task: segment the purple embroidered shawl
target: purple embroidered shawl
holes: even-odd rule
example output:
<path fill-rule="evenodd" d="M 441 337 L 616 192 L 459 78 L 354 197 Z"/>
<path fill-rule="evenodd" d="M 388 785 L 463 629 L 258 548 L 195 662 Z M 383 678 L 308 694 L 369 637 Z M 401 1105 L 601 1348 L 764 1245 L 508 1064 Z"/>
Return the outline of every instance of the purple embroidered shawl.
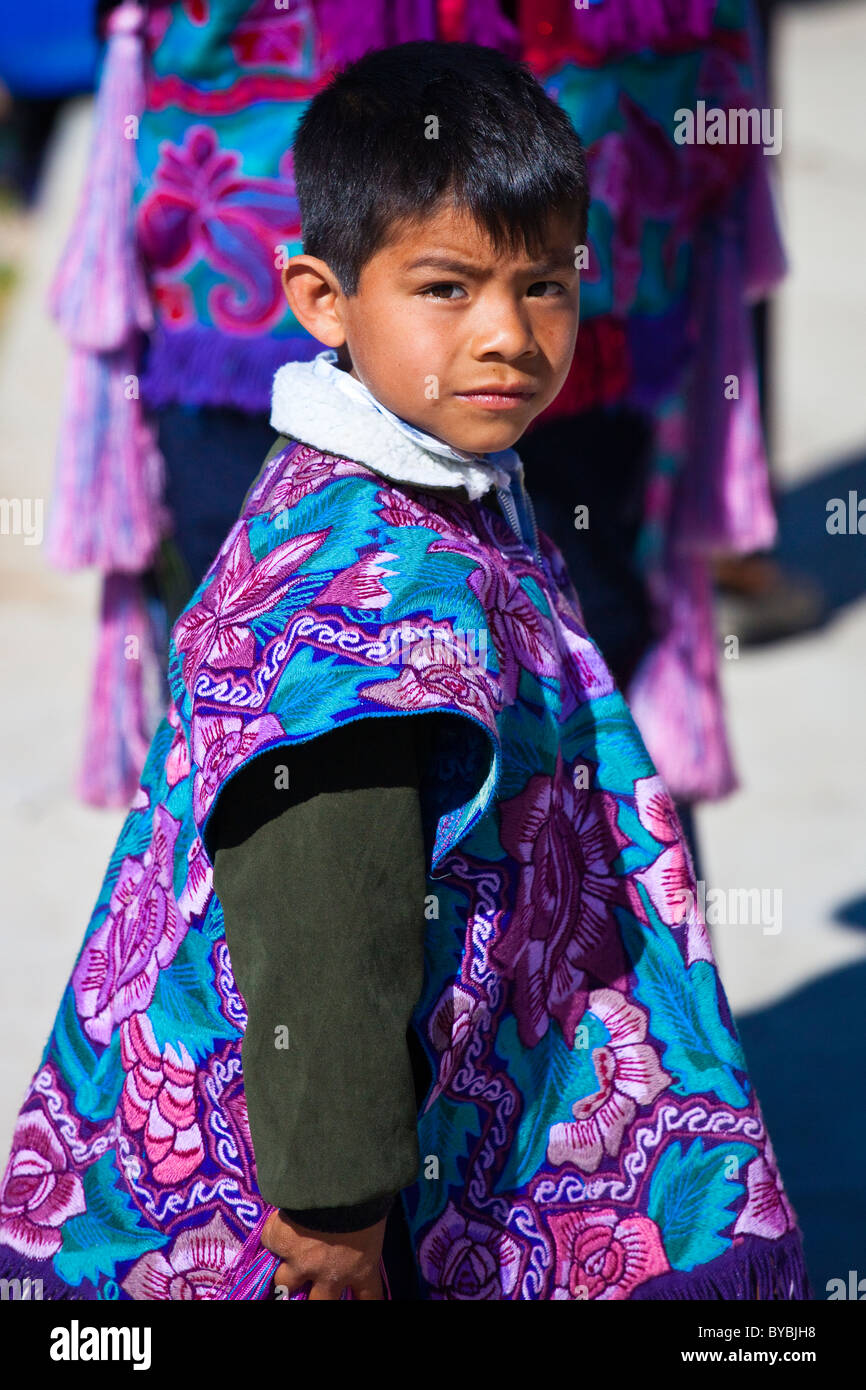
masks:
<path fill-rule="evenodd" d="M 594 645 L 587 637 L 560 551 L 541 533 L 541 563 L 500 517 L 478 504 L 389 482 L 364 466 L 293 444 L 265 466 L 224 546 L 172 631 L 171 705 L 156 734 L 39 1067 L 26 1094 L 0 1194 L 0 1275 L 42 1277 L 47 1297 L 153 1299 L 267 1296 L 273 1261 L 253 1259 L 265 1208 L 257 1188 L 240 1059 L 246 1009 L 235 984 L 206 846 L 208 819 L 225 783 L 256 754 L 371 715 L 411 718 L 435 709 L 455 716 L 433 780 L 442 796 L 425 904 L 425 984 L 412 1020 L 435 1076 L 418 1118 L 422 1172 L 402 1195 L 425 1299 L 440 1300 L 810 1297 L 798 1231 L 698 908 L 692 868 L 672 802 Z"/>

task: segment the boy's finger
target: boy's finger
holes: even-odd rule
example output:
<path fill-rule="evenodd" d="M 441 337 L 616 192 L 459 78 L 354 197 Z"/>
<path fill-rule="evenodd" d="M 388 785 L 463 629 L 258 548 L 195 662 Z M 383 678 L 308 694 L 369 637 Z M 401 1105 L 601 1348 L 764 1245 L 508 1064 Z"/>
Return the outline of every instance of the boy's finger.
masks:
<path fill-rule="evenodd" d="M 333 1301 L 340 1301 L 342 1290 L 338 1289 L 336 1285 L 320 1283 L 314 1283 L 312 1288 L 308 1297 L 308 1301 L 320 1300 Z"/>
<path fill-rule="evenodd" d="M 377 1271 L 369 1280 L 355 1284 L 351 1286 L 353 1298 L 363 1301 L 384 1301 L 384 1289 L 380 1273 Z"/>
<path fill-rule="evenodd" d="M 288 1264 L 282 1262 L 277 1268 L 273 1277 L 273 1284 L 275 1296 L 279 1299 L 286 1299 L 292 1293 L 303 1286 L 309 1279 L 295 1275 Z"/>

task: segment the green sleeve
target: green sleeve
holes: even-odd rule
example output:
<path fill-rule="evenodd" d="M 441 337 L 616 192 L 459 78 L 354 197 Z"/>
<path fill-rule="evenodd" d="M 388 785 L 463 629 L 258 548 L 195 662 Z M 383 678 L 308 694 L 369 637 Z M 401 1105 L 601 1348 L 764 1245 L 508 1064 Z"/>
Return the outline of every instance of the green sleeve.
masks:
<path fill-rule="evenodd" d="M 426 856 L 419 797 L 419 771 L 431 725 L 427 715 L 361 719 L 302 745 L 282 745 L 255 759 L 227 783 L 208 828 L 214 864 L 214 888 L 221 902 L 234 973 L 249 1012 L 242 1053 L 246 1096 L 260 1192 L 272 1205 L 310 1214 L 309 1225 L 322 1229 L 356 1229 L 384 1216 L 395 1193 L 416 1180 L 419 1166 L 416 1095 L 407 1043 L 409 1020 L 422 990 Z"/>

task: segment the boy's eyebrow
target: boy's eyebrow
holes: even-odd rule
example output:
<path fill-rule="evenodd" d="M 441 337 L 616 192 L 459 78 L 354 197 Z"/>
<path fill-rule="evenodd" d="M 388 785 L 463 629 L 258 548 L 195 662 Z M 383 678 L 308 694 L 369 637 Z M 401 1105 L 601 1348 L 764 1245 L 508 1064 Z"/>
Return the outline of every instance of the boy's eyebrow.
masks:
<path fill-rule="evenodd" d="M 425 254 L 405 266 L 406 271 L 422 268 L 437 269 L 465 275 L 476 275 L 483 269 L 479 265 L 466 262 L 450 256 L 431 254 Z M 575 269 L 574 258 L 571 252 L 556 252 L 544 260 L 526 267 L 526 273 L 542 275 L 565 269 Z"/>
<path fill-rule="evenodd" d="M 436 269 L 469 275 L 478 274 L 479 266 L 445 255 L 427 254 L 410 262 L 405 268 L 408 271 L 421 268 L 427 268 Z"/>

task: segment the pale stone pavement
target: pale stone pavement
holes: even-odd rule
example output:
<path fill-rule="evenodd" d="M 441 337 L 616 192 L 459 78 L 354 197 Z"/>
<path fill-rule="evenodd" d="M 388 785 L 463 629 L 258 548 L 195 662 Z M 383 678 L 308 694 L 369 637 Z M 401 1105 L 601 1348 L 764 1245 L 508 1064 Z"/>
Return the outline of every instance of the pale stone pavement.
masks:
<path fill-rule="evenodd" d="M 780 889 L 783 930 L 769 935 L 758 925 L 713 928 L 723 980 L 734 1008 L 791 1199 L 802 1221 L 816 1297 L 823 1297 L 827 1278 L 866 1271 L 866 1197 L 862 1178 L 866 963 L 866 891 L 862 847 L 866 806 L 862 718 L 866 669 L 866 537 L 826 535 L 826 501 L 853 488 L 866 497 L 866 394 L 864 390 L 866 168 L 861 101 L 866 44 L 866 3 L 803 5 L 782 12 L 776 55 L 784 139 L 779 161 L 784 229 L 793 269 L 780 299 L 775 338 L 777 475 L 785 491 L 781 512 L 784 556 L 826 580 L 834 612 L 823 630 L 725 662 L 724 676 L 731 728 L 744 787 L 730 799 L 699 811 L 698 830 L 709 887 Z M 3 1161 L 22 1094 L 36 1067 L 124 815 L 85 807 L 73 795 L 91 667 L 98 585 L 94 573 L 61 574 L 46 567 L 42 547 L 0 535 L 0 711 L 0 825 L 4 967 L 0 989 L 0 1149 Z M 40 205 L 27 223 L 21 280 L 0 330 L 0 496 L 49 500 L 66 351 L 44 310 L 45 291 L 69 226 L 89 140 L 89 105 L 72 106 L 54 147 Z"/>

